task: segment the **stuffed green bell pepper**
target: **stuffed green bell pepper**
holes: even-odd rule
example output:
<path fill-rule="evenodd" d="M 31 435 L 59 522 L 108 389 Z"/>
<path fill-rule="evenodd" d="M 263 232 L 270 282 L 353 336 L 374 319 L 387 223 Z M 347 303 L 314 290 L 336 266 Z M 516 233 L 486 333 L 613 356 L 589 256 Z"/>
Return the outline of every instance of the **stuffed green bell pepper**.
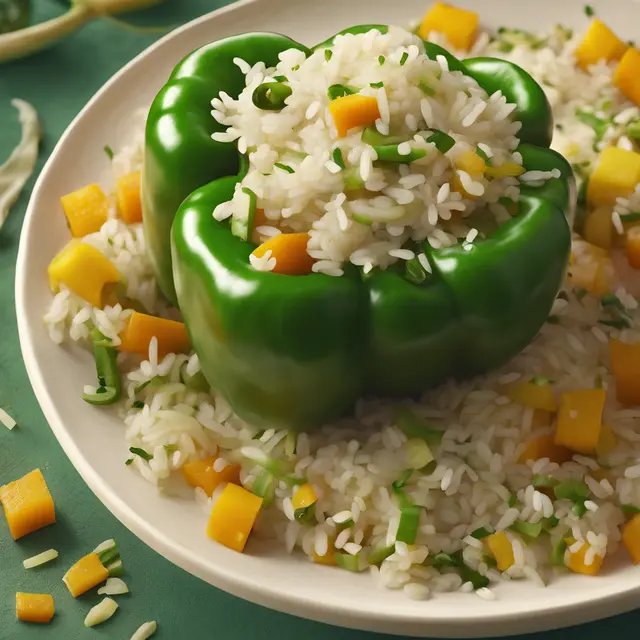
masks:
<path fill-rule="evenodd" d="M 544 173 L 545 179 L 522 182 L 510 219 L 480 241 L 435 248 L 425 241 L 418 243 L 428 262 L 417 278 L 401 267 L 363 269 L 347 262 L 339 278 L 320 273 L 297 276 L 258 270 L 249 261 L 255 248 L 250 235 L 235 234 L 229 221 L 216 221 L 211 212 L 232 199 L 248 165 L 234 143 L 212 140 L 211 135 L 226 129 L 211 117 L 211 99 L 222 91 L 235 98 L 245 89 L 245 76 L 234 60 L 274 67 L 283 51 L 296 48 L 307 56 L 319 49 L 331 50 L 333 38 L 311 50 L 283 36 L 266 33 L 252 33 L 215 42 L 191 53 L 177 67 L 153 103 L 147 120 L 143 188 L 143 215 L 148 248 L 162 291 L 179 305 L 206 378 L 222 394 L 240 417 L 257 425 L 309 430 L 346 414 L 360 396 L 411 396 L 451 378 L 466 378 L 502 365 L 529 344 L 546 320 L 564 278 L 571 246 L 570 219 L 574 200 L 572 170 L 563 158 L 551 150 L 552 115 L 543 91 L 527 73 L 511 63 L 484 57 L 460 61 L 433 43 L 424 42 L 426 56 L 470 77 L 490 95 L 499 90 L 515 108 L 514 118 L 521 123 L 518 150 L 524 171 Z M 261 108 L 281 108 L 289 94 L 285 78 L 280 78 L 275 91 L 262 94 Z M 346 33 L 386 32 L 387 26 L 368 25 L 351 28 Z M 402 163 L 399 147 L 378 160 Z"/>

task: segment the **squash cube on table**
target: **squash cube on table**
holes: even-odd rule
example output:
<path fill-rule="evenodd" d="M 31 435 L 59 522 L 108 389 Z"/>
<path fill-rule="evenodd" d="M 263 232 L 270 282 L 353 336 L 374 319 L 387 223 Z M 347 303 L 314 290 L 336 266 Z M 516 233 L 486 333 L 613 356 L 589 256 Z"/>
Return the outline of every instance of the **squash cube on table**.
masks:
<path fill-rule="evenodd" d="M 36 469 L 23 477 L 0 488 L 0 498 L 12 537 L 16 540 L 39 529 L 56 522 L 55 506 L 45 480 L 40 469 Z"/>
<path fill-rule="evenodd" d="M 16 592 L 16 617 L 20 620 L 27 622 L 40 623 L 49 623 L 54 616 L 55 610 L 53 597 L 49 594 L 36 594 Z"/>
<path fill-rule="evenodd" d="M 63 577 L 63 581 L 69 590 L 73 597 L 77 597 L 106 580 L 109 576 L 109 572 L 100 560 L 98 556 L 94 551 L 82 558 L 71 567 Z"/>

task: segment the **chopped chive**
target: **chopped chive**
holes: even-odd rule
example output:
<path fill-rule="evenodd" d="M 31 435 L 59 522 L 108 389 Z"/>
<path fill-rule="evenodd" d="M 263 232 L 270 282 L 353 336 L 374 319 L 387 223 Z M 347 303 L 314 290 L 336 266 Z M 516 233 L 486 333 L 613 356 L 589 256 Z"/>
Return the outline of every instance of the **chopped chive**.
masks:
<path fill-rule="evenodd" d="M 588 499 L 590 491 L 586 483 L 574 479 L 570 479 L 559 483 L 554 488 L 554 494 L 557 499 L 567 499 L 575 502 Z"/>
<path fill-rule="evenodd" d="M 472 569 L 466 565 L 462 565 L 461 570 L 461 575 L 463 582 L 471 582 L 472 585 L 475 591 L 476 590 L 487 587 L 489 584 L 489 579 L 481 574 L 477 571 Z"/>
<path fill-rule="evenodd" d="M 143 409 L 145 405 L 145 403 L 141 401 L 136 401 L 132 403 L 132 408 L 137 409 Z"/>
<path fill-rule="evenodd" d="M 295 521 L 302 524 L 310 522 L 313 518 L 315 514 L 315 503 L 306 507 L 300 508 L 295 510 L 294 515 Z"/>
<path fill-rule="evenodd" d="M 592 112 L 581 109 L 576 109 L 576 118 L 593 129 L 596 135 L 596 141 L 599 142 L 604 136 L 610 125 L 610 120 L 604 120 L 596 116 Z"/>
<path fill-rule="evenodd" d="M 409 55 L 408 52 L 403 52 L 399 62 L 400 66 L 404 66 L 404 65 L 408 59 Z"/>
<path fill-rule="evenodd" d="M 136 447 L 130 447 L 129 450 L 131 453 L 140 457 L 147 461 L 152 460 L 153 456 L 143 449 Z"/>
<path fill-rule="evenodd" d="M 448 152 L 455 144 L 455 140 L 450 136 L 441 130 L 433 129 L 430 135 L 426 138 L 427 142 L 433 143 L 440 152 L 444 154 Z"/>
<path fill-rule="evenodd" d="M 514 507 L 517 503 L 517 498 L 516 494 L 512 493 L 511 494 L 507 502 L 507 503 L 510 508 Z"/>
<path fill-rule="evenodd" d="M 441 552 L 436 554 L 432 557 L 431 562 L 432 566 L 436 568 L 449 567 L 459 567 L 460 564 L 456 557 L 450 554 L 443 552 Z"/>
<path fill-rule="evenodd" d="M 287 82 L 288 80 L 286 76 L 282 75 L 277 75 L 279 76 L 274 76 L 274 78 L 273 79 L 278 82 Z"/>
<path fill-rule="evenodd" d="M 624 513 L 630 515 L 640 513 L 640 508 L 637 507 L 631 504 L 621 504 L 620 507 L 623 512 Z"/>
<path fill-rule="evenodd" d="M 640 119 L 628 125 L 626 132 L 627 136 L 635 140 L 640 141 Z"/>
<path fill-rule="evenodd" d="M 633 212 L 626 214 L 622 214 L 620 215 L 620 219 L 624 222 L 635 222 L 640 220 L 640 212 Z"/>
<path fill-rule="evenodd" d="M 560 522 L 558 518 L 554 515 L 552 517 L 546 518 L 542 520 L 543 526 L 544 529 L 548 531 L 549 530 L 555 528 L 559 523 Z"/>
<path fill-rule="evenodd" d="M 335 148 L 332 154 L 332 161 L 342 169 L 345 169 L 345 165 L 341 149 L 339 148 Z"/>
<path fill-rule="evenodd" d="M 285 101 L 292 93 L 291 87 L 281 82 L 266 82 L 259 85 L 254 91 L 252 97 L 253 104 L 258 108 L 262 110 L 268 110 L 277 111 L 281 110 L 286 106 Z"/>
<path fill-rule="evenodd" d="M 533 487 L 537 489 L 542 488 L 552 488 L 556 486 L 559 482 L 557 479 L 549 475 L 543 475 L 537 474 L 533 476 L 531 483 Z"/>
<path fill-rule="evenodd" d="M 552 380 L 544 376 L 535 376 L 531 379 L 531 383 L 535 385 L 536 386 L 543 386 L 548 384 L 552 382 Z"/>
<path fill-rule="evenodd" d="M 421 80 L 418 85 L 420 89 L 424 94 L 428 96 L 432 96 L 436 93 L 434 89 L 425 81 Z"/>
<path fill-rule="evenodd" d="M 349 85 L 339 84 L 334 84 L 329 87 L 327 93 L 330 100 L 334 100 L 341 97 L 354 94 L 358 92 L 357 88 Z"/>
<path fill-rule="evenodd" d="M 109 145 L 105 145 L 104 147 L 104 151 L 108 158 L 111 160 L 114 158 L 114 153 L 112 149 Z"/>
<path fill-rule="evenodd" d="M 418 416 L 407 407 L 399 407 L 395 412 L 394 416 L 396 425 L 408 438 L 420 438 L 425 440 L 429 446 L 435 446 L 439 445 L 445 432 L 431 427 L 427 421 Z"/>
<path fill-rule="evenodd" d="M 163 445 L 164 449 L 167 454 L 167 455 L 171 455 L 177 451 L 178 449 L 177 445 L 173 444 L 167 444 Z"/>
<path fill-rule="evenodd" d="M 492 166 L 492 162 L 488 155 L 486 153 L 481 147 L 477 146 L 476 147 L 476 154 L 481 158 L 482 158 L 487 166 Z"/>
<path fill-rule="evenodd" d="M 380 55 L 378 58 L 378 61 L 381 66 L 384 65 L 385 61 L 385 57 L 384 55 Z"/>
<path fill-rule="evenodd" d="M 585 507 L 584 501 L 577 501 L 572 507 L 572 511 L 576 517 L 581 518 L 586 514 L 587 510 L 586 505 Z"/>
<path fill-rule="evenodd" d="M 594 8 L 589 5 L 585 5 L 584 8 L 584 12 L 587 17 L 593 17 L 595 14 Z"/>
<path fill-rule="evenodd" d="M 600 301 L 602 307 L 612 307 L 617 309 L 626 313 L 627 311 L 619 297 L 612 294 L 606 294 L 601 296 Z"/>
<path fill-rule="evenodd" d="M 419 523 L 420 508 L 414 505 L 406 505 L 401 508 L 400 520 L 397 533 L 396 540 L 408 544 L 414 544 L 417 535 Z"/>
<path fill-rule="evenodd" d="M 631 328 L 631 324 L 627 319 L 619 318 L 621 319 L 609 320 L 598 320 L 599 324 L 621 330 L 627 328 Z"/>
<path fill-rule="evenodd" d="M 541 522 L 532 523 L 517 519 L 511 526 L 510 529 L 520 534 L 528 537 L 534 539 L 539 537 L 542 532 L 543 528 Z"/>
<path fill-rule="evenodd" d="M 401 489 L 406 486 L 407 483 L 413 473 L 413 469 L 406 469 L 403 473 L 399 480 L 394 481 L 392 484 L 392 488 L 396 491 Z"/>
<path fill-rule="evenodd" d="M 277 162 L 273 164 L 276 167 L 291 174 L 295 172 L 293 168 L 287 165 L 282 163 Z"/>
<path fill-rule="evenodd" d="M 385 85 L 384 84 L 381 80 L 380 82 L 370 83 L 370 86 L 373 88 L 381 88 Z"/>
<path fill-rule="evenodd" d="M 349 571 L 355 572 L 359 572 L 363 571 L 365 567 L 363 565 L 360 554 L 352 555 L 345 552 L 339 552 L 335 551 L 334 557 L 338 566 Z"/>
<path fill-rule="evenodd" d="M 568 546 L 565 540 L 562 537 L 555 545 L 552 550 L 550 561 L 552 565 L 557 566 L 564 566 L 564 556 Z"/>
<path fill-rule="evenodd" d="M 134 460 L 133 458 L 130 458 L 125 461 L 125 466 L 126 464 L 128 466 L 132 464 Z"/>
<path fill-rule="evenodd" d="M 388 545 L 390 546 L 379 547 L 373 550 L 369 556 L 368 561 L 370 565 L 378 565 L 382 563 L 385 559 L 392 555 L 395 551 L 395 545 Z"/>
<path fill-rule="evenodd" d="M 252 493 L 263 499 L 264 506 L 267 507 L 272 503 L 275 493 L 275 476 L 266 470 L 263 470 L 256 478 L 253 483 L 251 489 Z"/>
<path fill-rule="evenodd" d="M 327 48 L 327 49 L 324 50 L 324 55 L 325 59 L 327 62 L 331 60 L 333 54 L 332 50 Z"/>
<path fill-rule="evenodd" d="M 480 527 L 472 532 L 470 536 L 476 539 L 482 539 L 491 535 L 490 531 L 484 527 Z"/>

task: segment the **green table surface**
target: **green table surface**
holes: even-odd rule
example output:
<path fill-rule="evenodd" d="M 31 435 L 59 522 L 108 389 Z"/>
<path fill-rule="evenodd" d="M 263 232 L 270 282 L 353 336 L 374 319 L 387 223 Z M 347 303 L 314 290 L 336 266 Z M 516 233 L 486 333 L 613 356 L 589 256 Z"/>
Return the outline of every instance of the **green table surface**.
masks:
<path fill-rule="evenodd" d="M 0 636 L 1 640 L 48 638 L 59 640 L 94 637 L 127 639 L 143 621 L 157 619 L 159 626 L 156 638 L 179 640 L 229 640 L 275 638 L 282 640 L 362 640 L 385 637 L 322 625 L 264 609 L 231 596 L 195 578 L 151 550 L 120 524 L 89 490 L 66 457 L 49 428 L 32 391 L 20 353 L 14 308 L 14 273 L 19 234 L 34 176 L 0 232 L 0 403 L 20 424 L 12 433 L 0 427 L 0 485 L 12 480 L 37 467 L 44 470 L 57 507 L 58 524 L 35 533 L 15 544 L 4 523 L 0 521 Z M 19 127 L 9 99 L 19 97 L 32 103 L 40 114 L 45 133 L 38 164 L 38 172 L 71 120 L 107 79 L 161 34 L 132 32 L 103 20 L 95 22 L 48 51 L 0 67 L 0 163 L 19 140 Z M 82 625 L 85 614 L 101 598 L 93 594 L 73 600 L 60 579 L 67 567 L 105 538 L 114 537 L 121 548 L 131 594 L 117 597 L 121 607 L 110 621 L 89 631 Z M 631 613 L 581 627 L 527 636 L 531 640 L 594 640 L 605 637 L 635 637 L 640 613 Z M 139 26 L 178 25 L 227 3 L 223 0 L 170 0 L 165 4 L 130 18 Z M 15 591 L 53 593 L 57 612 L 50 626 L 30 625 L 15 621 Z M 22 566 L 22 558 L 56 547 L 61 557 L 44 567 L 27 572 Z M 35 20 L 40 20 L 60 12 L 60 5 L 53 0 L 36 0 Z"/>

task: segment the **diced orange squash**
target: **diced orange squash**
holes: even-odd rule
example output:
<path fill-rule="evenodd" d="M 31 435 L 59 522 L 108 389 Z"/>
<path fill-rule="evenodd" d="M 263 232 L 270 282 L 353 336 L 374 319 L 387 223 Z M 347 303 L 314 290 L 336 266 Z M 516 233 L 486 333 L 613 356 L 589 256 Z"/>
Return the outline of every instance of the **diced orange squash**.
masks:
<path fill-rule="evenodd" d="M 523 174 L 525 171 L 524 167 L 514 162 L 506 162 L 498 166 L 487 166 L 485 170 L 485 175 L 494 178 L 513 177 L 517 177 Z"/>
<path fill-rule="evenodd" d="M 18 592 L 16 594 L 16 615 L 18 619 L 27 622 L 48 624 L 54 616 L 55 610 L 53 597 L 49 594 L 37 594 Z"/>
<path fill-rule="evenodd" d="M 271 238 L 257 247 L 253 252 L 254 257 L 262 258 L 269 250 L 276 263 L 272 273 L 288 275 L 307 275 L 311 273 L 314 260 L 307 252 L 309 237 L 308 233 L 281 233 Z"/>
<path fill-rule="evenodd" d="M 228 464 L 220 471 L 215 471 L 214 464 L 218 457 L 212 456 L 203 459 L 190 461 L 184 464 L 182 468 L 182 472 L 185 479 L 190 486 L 202 488 L 209 498 L 216 488 L 223 482 L 240 483 L 239 473 L 240 471 L 240 465 L 236 464 Z"/>
<path fill-rule="evenodd" d="M 640 342 L 626 343 L 612 338 L 610 341 L 610 351 L 611 367 L 616 383 L 616 396 L 619 402 L 624 405 L 633 405 L 640 404 Z"/>
<path fill-rule="evenodd" d="M 314 489 L 311 484 L 307 483 L 300 487 L 292 497 L 292 503 L 294 510 L 303 509 L 313 505 L 318 499 Z"/>
<path fill-rule="evenodd" d="M 365 96 L 357 94 L 353 94 L 337 98 L 329 103 L 329 109 L 339 137 L 345 137 L 350 130 L 358 127 L 372 125 L 380 116 L 377 100 L 374 96 Z"/>
<path fill-rule="evenodd" d="M 626 235 L 625 249 L 628 262 L 631 267 L 635 269 L 640 269 L 640 227 L 633 227 L 627 230 Z"/>
<path fill-rule="evenodd" d="M 616 434 L 607 424 L 603 424 L 600 431 L 600 436 L 595 450 L 596 454 L 600 456 L 609 454 L 617 447 L 618 441 Z"/>
<path fill-rule="evenodd" d="M 467 150 L 456 157 L 455 162 L 456 169 L 465 171 L 473 177 L 478 177 L 482 176 L 487 168 L 485 161 L 474 150 Z"/>
<path fill-rule="evenodd" d="M 478 13 L 458 8 L 442 2 L 435 2 L 424 16 L 417 33 L 423 39 L 427 39 L 430 32 L 443 33 L 454 48 L 462 50 L 469 50 L 475 41 L 478 28 Z"/>
<path fill-rule="evenodd" d="M 583 288 L 591 294 L 598 297 L 603 295 L 611 290 L 611 283 L 613 266 L 609 259 L 595 261 L 591 263 L 575 264 L 570 266 L 567 273 L 567 284 L 576 288 Z"/>
<path fill-rule="evenodd" d="M 601 154 L 587 186 L 587 202 L 592 207 L 598 207 L 606 205 L 614 205 L 617 198 L 629 195 L 640 181 L 640 153 L 611 146 L 604 149 Z"/>
<path fill-rule="evenodd" d="M 55 506 L 44 477 L 39 469 L 35 469 L 21 478 L 0 488 L 0 498 L 12 537 L 15 541 L 26 535 L 56 522 Z"/>
<path fill-rule="evenodd" d="M 73 237 L 81 237 L 99 231 L 108 218 L 109 202 L 107 197 L 97 184 L 92 184 L 63 196 L 61 202 Z"/>
<path fill-rule="evenodd" d="M 314 550 L 312 554 L 313 561 L 318 564 L 329 566 L 336 566 L 337 564 L 335 557 L 335 549 L 333 545 L 334 543 L 333 539 L 330 539 L 327 551 L 323 556 L 318 555 Z"/>
<path fill-rule="evenodd" d="M 640 51 L 630 46 L 622 57 L 614 75 L 614 83 L 627 98 L 638 106 L 640 106 Z"/>
<path fill-rule="evenodd" d="M 126 224 L 142 223 L 141 184 L 141 173 L 137 171 L 119 177 L 116 182 L 116 199 L 119 215 Z"/>
<path fill-rule="evenodd" d="M 63 577 L 63 581 L 69 590 L 73 597 L 77 597 L 103 582 L 109 577 L 109 572 L 103 565 L 96 553 L 90 553 L 82 558 L 71 567 Z"/>
<path fill-rule="evenodd" d="M 514 564 L 515 561 L 512 544 L 503 530 L 499 532 L 489 535 L 486 540 L 489 550 L 496 560 L 497 566 L 500 571 L 505 571 Z"/>
<path fill-rule="evenodd" d="M 207 528 L 207 535 L 212 539 L 235 551 L 242 552 L 262 505 L 263 499 L 257 496 L 240 486 L 229 483 L 223 490 L 212 509 Z"/>
<path fill-rule="evenodd" d="M 599 441 L 602 424 L 602 414 L 606 395 L 604 389 L 587 389 L 562 393 L 560 400 L 559 411 L 554 443 L 583 454 L 590 454 L 594 452 Z"/>
<path fill-rule="evenodd" d="M 528 442 L 525 449 L 519 458 L 519 463 L 525 463 L 530 460 L 533 461 L 543 458 L 547 458 L 552 462 L 561 464 L 570 460 L 574 453 L 565 447 L 556 445 L 554 434 L 549 434 L 534 439 Z"/>
<path fill-rule="evenodd" d="M 619 60 L 624 54 L 628 47 L 628 45 L 616 36 L 603 22 L 596 18 L 592 22 L 583 39 L 575 52 L 575 56 L 579 66 L 584 69 L 596 63 L 601 60 L 610 61 Z"/>
<path fill-rule="evenodd" d="M 609 251 L 612 245 L 614 233 L 612 218 L 613 209 L 611 205 L 598 206 L 588 214 L 584 222 L 583 235 L 588 242 Z"/>
<path fill-rule="evenodd" d="M 557 411 L 557 404 L 553 388 L 549 382 L 544 382 L 539 384 L 535 382 L 523 382 L 515 385 L 508 391 L 508 397 L 514 402 L 530 408 L 553 412 Z"/>
<path fill-rule="evenodd" d="M 103 255 L 98 249 L 93 246 L 74 239 L 68 243 L 62 251 L 56 255 L 49 265 L 48 270 L 49 281 L 52 291 L 56 292 L 61 284 L 62 284 L 95 307 L 103 308 L 103 292 L 106 284 L 115 283 L 121 280 L 121 276 L 116 266 Z"/>
<path fill-rule="evenodd" d="M 585 564 L 585 556 L 590 548 L 589 544 L 585 542 L 578 551 L 569 553 L 569 559 L 568 566 L 571 571 L 585 575 L 596 576 L 600 571 L 603 561 L 603 557 L 597 554 L 594 554 L 590 565 Z"/>
<path fill-rule="evenodd" d="M 630 556 L 634 564 L 640 564 L 640 514 L 636 514 L 624 525 L 622 533 L 622 541 Z"/>
<path fill-rule="evenodd" d="M 135 311 L 130 317 L 124 330 L 120 335 L 121 343 L 117 348 L 123 351 L 148 356 L 149 350 L 149 344 L 152 338 L 156 337 L 158 345 L 158 357 L 162 358 L 169 353 L 185 353 L 191 350 L 191 343 L 184 323 L 153 316 Z"/>

